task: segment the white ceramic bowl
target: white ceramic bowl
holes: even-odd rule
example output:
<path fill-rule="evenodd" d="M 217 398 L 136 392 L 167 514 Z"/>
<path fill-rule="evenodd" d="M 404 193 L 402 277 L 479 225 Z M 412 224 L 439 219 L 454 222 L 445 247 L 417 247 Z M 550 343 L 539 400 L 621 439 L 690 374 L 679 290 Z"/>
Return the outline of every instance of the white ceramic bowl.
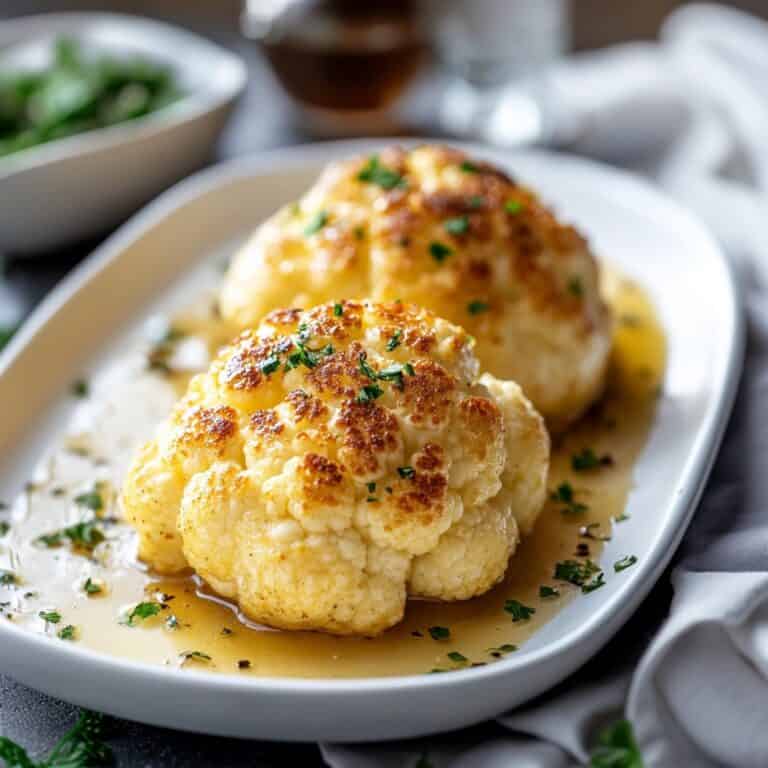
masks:
<path fill-rule="evenodd" d="M 53 41 L 60 36 L 71 36 L 96 49 L 120 55 L 136 54 L 171 67 L 184 93 L 179 101 L 146 117 L 58 140 L 0 158 L 0 251 L 29 252 L 57 246 L 102 231 L 120 222 L 147 200 L 204 163 L 246 81 L 246 69 L 239 57 L 189 32 L 150 19 L 105 13 L 61 13 L 25 17 L 0 23 L 0 67 L 22 60 L 44 61 Z"/>
<path fill-rule="evenodd" d="M 654 430 L 638 462 L 626 512 L 630 515 L 600 555 L 607 564 L 630 552 L 639 556 L 637 565 L 601 589 L 572 601 L 515 653 L 492 665 L 443 674 L 343 680 L 242 677 L 160 667 L 119 659 L 31 633 L 6 621 L 0 623 L 0 671 L 57 697 L 134 720 L 202 732 L 266 739 L 360 741 L 412 736 L 476 723 L 540 694 L 578 668 L 604 644 L 630 616 L 666 567 L 690 520 L 719 445 L 735 393 L 742 356 L 743 325 L 731 271 L 718 246 L 698 221 L 649 185 L 626 174 L 579 159 L 537 152 L 514 153 L 467 147 L 535 186 L 563 217 L 576 223 L 588 234 L 595 250 L 642 284 L 654 301 L 668 338 L 668 364 Z M 173 310 L 173 285 L 204 258 L 220 260 L 261 220 L 281 204 L 299 196 L 326 161 L 373 148 L 371 144 L 344 142 L 277 151 L 205 171 L 175 187 L 134 218 L 52 292 L 0 356 L 0 402 L 8 404 L 0 421 L 0 498 L 12 498 L 73 410 L 68 384 L 129 334 L 138 334 L 149 312 Z"/>

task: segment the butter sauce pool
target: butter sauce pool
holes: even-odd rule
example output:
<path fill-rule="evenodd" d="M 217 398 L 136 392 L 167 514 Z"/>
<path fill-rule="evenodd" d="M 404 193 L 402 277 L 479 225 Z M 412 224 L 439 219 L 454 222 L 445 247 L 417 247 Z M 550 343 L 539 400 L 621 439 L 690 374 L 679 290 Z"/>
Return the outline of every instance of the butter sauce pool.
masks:
<path fill-rule="evenodd" d="M 12 574 L 0 588 L 0 611 L 17 625 L 51 636 L 51 642 L 72 642 L 109 655 L 158 664 L 228 673 L 315 678 L 390 676 L 449 670 L 494 661 L 519 647 L 570 600 L 582 600 L 587 611 L 590 597 L 577 586 L 552 578 L 558 561 L 599 562 L 603 536 L 621 537 L 621 521 L 632 484 L 633 467 L 650 433 L 665 362 L 665 339 L 648 298 L 636 284 L 610 273 L 605 290 L 617 320 L 607 392 L 590 414 L 554 444 L 549 486 L 559 498 L 548 501 L 531 536 L 521 542 L 503 582 L 484 596 L 465 602 L 446 604 L 410 601 L 403 623 L 377 638 L 342 638 L 316 633 L 278 631 L 252 624 L 191 577 L 157 580 L 135 560 L 135 537 L 128 525 L 108 522 L 103 528 L 108 539 L 91 552 L 40 543 L 37 538 L 79 522 L 88 511 L 88 494 L 96 494 L 102 502 L 96 514 L 107 520 L 120 515 L 117 497 L 122 475 L 133 451 L 166 413 L 189 377 L 184 372 L 168 375 L 168 369 L 203 366 L 208 351 L 228 338 L 230 331 L 217 320 L 211 294 L 195 304 L 203 309 L 179 314 L 172 323 L 184 336 L 156 329 L 153 345 L 136 337 L 118 359 L 92 379 L 90 396 L 83 402 L 61 445 L 45 460 L 24 493 L 12 504 L 10 532 L 0 540 L 0 573 Z M 133 608 L 141 602 L 157 605 L 155 614 L 126 623 Z M 608 562 L 600 564 L 606 580 L 625 577 Z M 72 640 L 57 637 L 68 626 L 74 627 Z M 147 371 L 147 353 L 155 354 L 155 369 Z M 58 622 L 51 621 L 51 610 L 61 616 Z"/>

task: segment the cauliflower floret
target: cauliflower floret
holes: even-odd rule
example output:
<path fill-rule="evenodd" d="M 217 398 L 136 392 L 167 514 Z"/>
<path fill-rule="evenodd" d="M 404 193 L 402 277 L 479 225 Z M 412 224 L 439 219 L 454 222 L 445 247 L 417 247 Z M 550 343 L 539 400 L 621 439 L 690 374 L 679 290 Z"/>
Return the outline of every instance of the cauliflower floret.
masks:
<path fill-rule="evenodd" d="M 315 629 L 341 634 L 377 634 L 401 620 L 408 595 L 445 600 L 465 599 L 488 590 L 503 577 L 521 531 L 529 530 L 544 501 L 550 444 L 543 422 L 516 385 L 480 375 L 471 340 L 463 330 L 425 311 L 406 304 L 345 301 L 308 310 L 279 310 L 268 315 L 258 329 L 246 331 L 219 354 L 207 373 L 197 376 L 156 437 L 138 453 L 124 486 L 123 503 L 127 517 L 139 531 L 141 557 L 159 572 L 175 572 L 190 566 L 220 594 L 235 601 L 248 616 L 267 625 L 290 629 Z"/>
<path fill-rule="evenodd" d="M 311 306 L 338 296 L 368 296 L 385 302 L 399 298 L 422 306 L 466 328 L 477 340 L 476 352 L 483 369 L 504 380 L 516 380 L 553 429 L 560 430 L 579 416 L 602 391 L 611 338 L 610 315 L 599 294 L 597 265 L 584 239 L 575 229 L 560 222 L 531 191 L 489 164 L 471 160 L 463 153 L 446 147 L 424 146 L 408 151 L 392 147 L 375 156 L 331 164 L 298 204 L 286 206 L 263 224 L 234 260 L 221 291 L 221 308 L 227 318 L 241 327 L 252 327 L 267 313 L 279 306 Z"/>

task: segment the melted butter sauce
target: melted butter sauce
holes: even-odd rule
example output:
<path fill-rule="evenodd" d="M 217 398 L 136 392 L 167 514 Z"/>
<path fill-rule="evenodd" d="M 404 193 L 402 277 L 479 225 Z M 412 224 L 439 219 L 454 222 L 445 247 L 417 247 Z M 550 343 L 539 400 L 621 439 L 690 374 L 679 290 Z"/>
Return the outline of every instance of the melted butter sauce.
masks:
<path fill-rule="evenodd" d="M 107 540 L 90 553 L 75 553 L 67 546 L 51 548 L 35 543 L 37 536 L 80 521 L 88 510 L 74 500 L 98 483 L 104 506 L 97 514 L 105 518 L 120 517 L 116 490 L 135 446 L 149 435 L 186 384 L 189 374 L 162 375 L 146 370 L 147 343 L 136 344 L 110 369 L 93 378 L 91 396 L 81 405 L 62 447 L 54 451 L 11 510 L 12 529 L 0 542 L 0 568 L 14 573 L 17 584 L 0 585 L 0 609 L 7 619 L 61 643 L 56 633 L 67 625 L 75 626 L 75 642 L 110 655 L 164 665 L 204 668 L 217 672 L 296 677 L 349 677 L 415 674 L 496 660 L 491 650 L 507 643 L 518 647 L 571 600 L 583 598 L 578 587 L 553 580 L 554 564 L 581 556 L 599 560 L 602 536 L 621 535 L 621 519 L 632 484 L 633 466 L 649 435 L 665 362 L 665 339 L 649 300 L 637 285 L 610 274 L 604 288 L 617 320 L 606 394 L 585 418 L 554 444 L 549 488 L 570 482 L 576 500 L 588 506 L 587 512 L 564 514 L 562 502 L 548 501 L 531 536 L 524 540 L 511 560 L 506 580 L 484 596 L 464 602 L 447 604 L 410 601 L 403 623 L 377 638 L 340 638 L 317 633 L 278 631 L 250 624 L 230 605 L 211 594 L 191 577 L 157 580 L 135 560 L 135 536 L 128 526 L 115 522 L 105 526 Z M 173 325 L 185 329 L 187 350 L 173 350 L 174 357 L 199 356 L 200 346 L 214 348 L 231 334 L 206 312 L 178 316 Z M 139 602 L 153 600 L 165 606 L 156 615 L 127 626 L 119 621 Z M 610 456 L 610 462 L 588 471 L 574 472 L 570 460 L 587 448 L 599 457 Z M 514 621 L 503 608 L 509 598 L 535 609 L 529 620 Z M 429 627 L 449 627 L 449 639 L 432 640 Z M 558 588 L 560 596 L 543 598 L 538 595 L 541 584 Z M 44 621 L 39 614 L 52 609 L 62 615 L 59 624 Z M 104 590 L 89 596 L 82 587 L 89 577 Z M 598 538 L 588 539 L 579 534 L 587 523 Z M 448 653 L 457 651 L 469 661 L 451 660 Z M 622 578 L 607 564 L 606 578 Z M 187 655 L 196 651 L 210 658 Z"/>

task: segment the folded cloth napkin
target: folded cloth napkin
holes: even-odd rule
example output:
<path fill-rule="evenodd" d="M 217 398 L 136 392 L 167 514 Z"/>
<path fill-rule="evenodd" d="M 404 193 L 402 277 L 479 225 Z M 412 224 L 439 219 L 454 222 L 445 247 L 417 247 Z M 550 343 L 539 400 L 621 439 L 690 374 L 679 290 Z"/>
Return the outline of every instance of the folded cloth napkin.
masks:
<path fill-rule="evenodd" d="M 566 62 L 550 76 L 548 94 L 571 94 L 542 107 L 545 111 L 573 109 L 560 140 L 581 151 L 616 158 L 621 155 L 699 213 L 717 235 L 738 267 L 748 321 L 747 359 L 734 413 L 709 485 L 668 577 L 663 578 L 643 607 L 602 653 L 571 680 L 529 705 L 499 717 L 490 737 L 487 730 L 400 744 L 355 746 L 323 745 L 324 758 L 333 768 L 407 766 L 466 768 L 559 768 L 589 764 L 596 732 L 621 716 L 631 721 L 641 759 L 626 737 L 590 764 L 607 768 L 715 768 L 763 768 L 768 762 L 768 452 L 768 210 L 768 25 L 741 13 L 716 5 L 689 5 L 673 14 L 664 26 L 659 44 L 626 47 Z M 573 92 L 587 81 L 590 98 L 580 102 Z M 621 141 L 609 140 L 620 116 Z"/>

